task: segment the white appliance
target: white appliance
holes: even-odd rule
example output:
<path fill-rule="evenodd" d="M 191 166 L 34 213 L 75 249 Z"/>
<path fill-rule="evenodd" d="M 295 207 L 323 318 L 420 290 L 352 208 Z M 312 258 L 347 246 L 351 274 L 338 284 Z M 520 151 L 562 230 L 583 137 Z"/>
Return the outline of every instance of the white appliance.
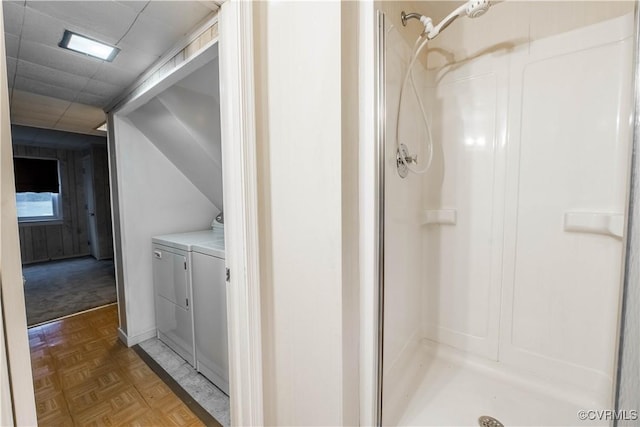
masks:
<path fill-rule="evenodd" d="M 195 336 L 196 369 L 228 395 L 229 391 L 227 321 L 226 298 L 225 248 L 223 237 L 203 243 L 194 244 L 192 248 L 193 284 L 193 305 Z"/>
<path fill-rule="evenodd" d="M 153 258 L 153 276 L 155 295 L 155 305 L 157 337 L 171 348 L 188 362 L 195 367 L 194 319 L 192 303 L 193 299 L 192 288 L 192 245 L 199 242 L 214 240 L 217 234 L 212 230 L 157 236 L 152 238 Z"/>

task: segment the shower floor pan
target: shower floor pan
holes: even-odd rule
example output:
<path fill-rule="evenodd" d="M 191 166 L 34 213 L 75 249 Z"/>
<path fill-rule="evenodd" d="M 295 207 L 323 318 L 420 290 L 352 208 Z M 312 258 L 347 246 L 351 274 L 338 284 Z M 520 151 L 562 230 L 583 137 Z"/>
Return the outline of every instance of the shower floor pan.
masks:
<path fill-rule="evenodd" d="M 414 391 L 397 425 L 406 426 L 478 426 L 478 417 L 489 416 L 498 420 L 505 426 L 609 426 L 607 421 L 582 421 L 577 417 L 580 410 L 600 410 L 609 408 L 608 402 L 598 402 L 586 396 L 580 396 L 580 390 L 571 389 L 513 372 L 497 363 L 476 358 L 447 346 L 426 341 L 421 345 L 422 369 L 414 385 Z"/>

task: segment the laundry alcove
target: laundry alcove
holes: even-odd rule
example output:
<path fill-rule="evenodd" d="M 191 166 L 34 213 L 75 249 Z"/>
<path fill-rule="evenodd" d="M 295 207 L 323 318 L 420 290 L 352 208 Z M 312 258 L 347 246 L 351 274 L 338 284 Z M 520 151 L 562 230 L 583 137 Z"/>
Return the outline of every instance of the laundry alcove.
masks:
<path fill-rule="evenodd" d="M 152 269 L 150 247 L 152 236 L 207 229 L 216 215 L 222 211 L 222 178 L 218 50 L 217 39 L 212 39 L 209 46 L 162 77 L 143 91 L 127 100 L 110 113 L 112 131 L 109 143 L 113 190 L 117 280 L 120 317 L 120 337 L 129 347 L 154 336 L 156 332 Z"/>

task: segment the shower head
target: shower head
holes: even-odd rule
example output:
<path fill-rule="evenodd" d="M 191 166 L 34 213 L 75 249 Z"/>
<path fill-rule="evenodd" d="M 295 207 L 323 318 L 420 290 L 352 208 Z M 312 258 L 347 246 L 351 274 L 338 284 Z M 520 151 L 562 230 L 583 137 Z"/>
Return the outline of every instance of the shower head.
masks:
<path fill-rule="evenodd" d="M 489 10 L 490 4 L 489 0 L 469 0 L 466 5 L 466 10 L 465 8 L 466 15 L 470 18 L 475 18 L 481 16 Z"/>
<path fill-rule="evenodd" d="M 427 35 L 429 39 L 433 39 L 443 30 L 459 17 L 463 16 L 467 16 L 471 18 L 476 18 L 482 16 L 490 7 L 490 0 L 468 0 L 467 2 L 456 9 L 446 17 L 436 26 L 427 30 Z"/>
<path fill-rule="evenodd" d="M 427 35 L 428 39 L 433 39 L 443 30 L 459 17 L 466 16 L 470 18 L 476 18 L 482 16 L 490 8 L 491 4 L 489 0 L 469 0 L 457 8 L 441 21 L 438 25 L 434 26 L 432 22 L 431 18 L 415 13 L 411 13 L 407 14 L 403 11 L 401 14 L 401 20 L 403 25 L 406 26 L 408 19 L 417 19 L 424 25 L 425 29 L 423 34 Z"/>

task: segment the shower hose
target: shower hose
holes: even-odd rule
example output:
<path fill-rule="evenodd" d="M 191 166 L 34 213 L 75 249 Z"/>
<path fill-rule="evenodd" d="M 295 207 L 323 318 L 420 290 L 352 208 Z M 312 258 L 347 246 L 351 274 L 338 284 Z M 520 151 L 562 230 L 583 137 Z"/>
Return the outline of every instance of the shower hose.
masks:
<path fill-rule="evenodd" d="M 421 99 L 417 90 L 413 76 L 413 67 L 420 53 L 430 40 L 425 32 L 416 41 L 414 48 L 414 52 L 409 63 L 400 91 L 398 105 L 396 127 L 396 142 L 398 153 L 400 148 L 399 134 L 401 111 L 404 90 L 408 80 L 410 80 L 413 91 L 419 105 L 421 111 L 422 117 L 428 136 L 428 141 L 425 141 L 428 155 L 428 158 L 424 167 L 420 169 L 414 168 L 411 164 L 411 160 L 402 155 L 397 156 L 403 164 L 410 171 L 417 174 L 425 174 L 429 169 L 433 159 L 433 141 L 430 127 L 428 123 L 426 113 Z"/>

